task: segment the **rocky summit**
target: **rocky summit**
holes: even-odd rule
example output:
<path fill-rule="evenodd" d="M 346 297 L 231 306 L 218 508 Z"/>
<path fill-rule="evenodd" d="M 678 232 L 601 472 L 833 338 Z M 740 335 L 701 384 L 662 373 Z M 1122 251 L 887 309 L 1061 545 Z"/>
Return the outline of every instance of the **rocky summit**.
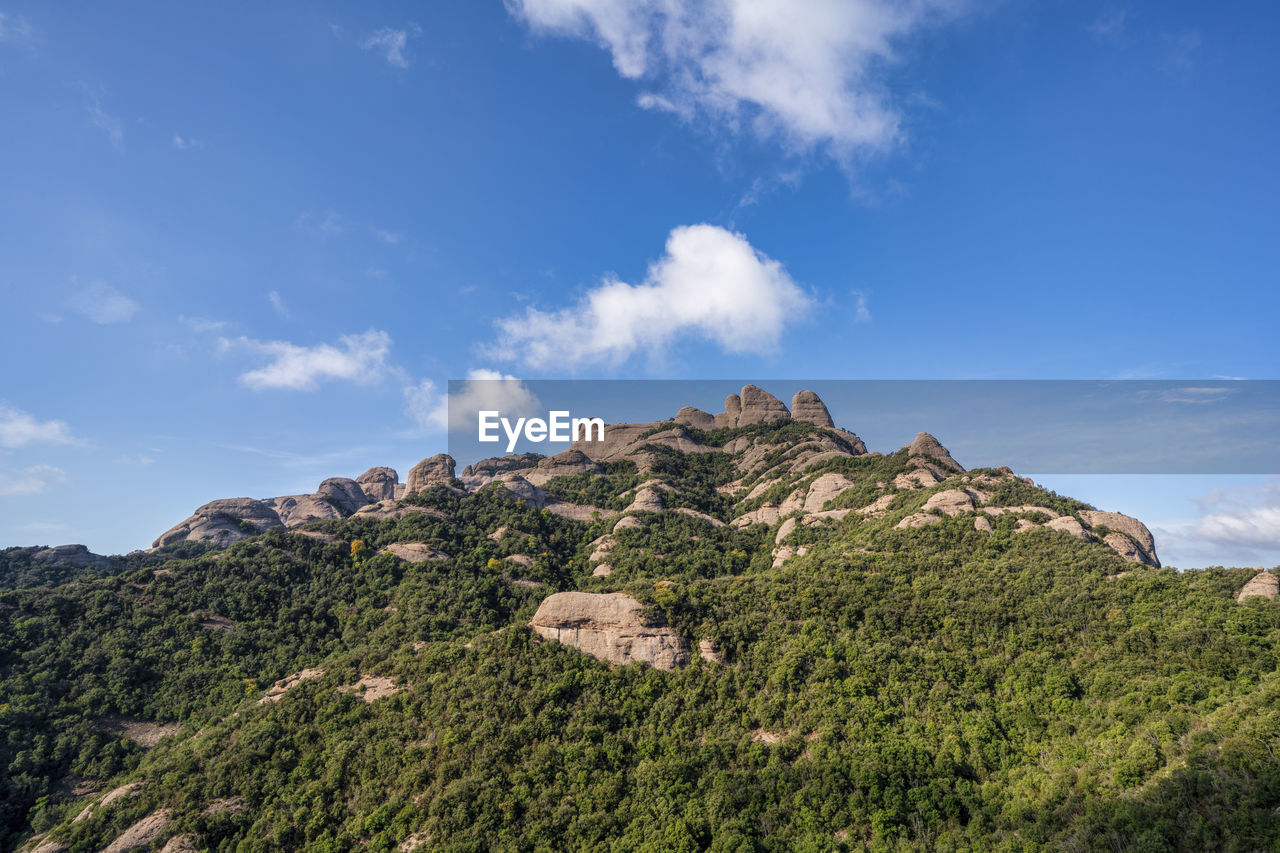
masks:
<path fill-rule="evenodd" d="M 213 500 L 158 538 L 154 550 L 103 559 L 78 546 L 0 550 L 0 718 L 10 725 L 8 776 L 0 775 L 0 820 L 10 849 L 293 849 L 924 850 L 1277 849 L 1275 705 L 1280 701 L 1280 579 L 1261 567 L 1180 572 L 1160 566 L 1157 540 L 1139 519 L 1048 491 L 1008 468 L 975 468 L 926 431 L 873 451 L 809 389 L 794 389 L 789 404 L 755 386 L 731 392 L 719 413 L 684 406 L 653 422 L 608 424 L 603 442 L 581 442 L 555 455 L 519 454 L 472 461 L 460 471 L 447 453 L 422 459 L 404 484 L 391 467 L 323 479 L 310 494 Z"/>

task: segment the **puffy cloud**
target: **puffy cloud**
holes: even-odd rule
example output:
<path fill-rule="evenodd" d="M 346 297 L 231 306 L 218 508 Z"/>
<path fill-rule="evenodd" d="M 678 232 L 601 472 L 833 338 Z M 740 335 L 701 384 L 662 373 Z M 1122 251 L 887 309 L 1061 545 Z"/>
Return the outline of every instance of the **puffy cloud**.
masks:
<path fill-rule="evenodd" d="M 73 294 L 67 304 L 68 308 L 82 315 L 94 323 L 105 325 L 124 323 L 129 321 L 142 307 L 135 301 L 114 288 L 100 281 L 95 281 Z"/>
<path fill-rule="evenodd" d="M 623 77 L 647 81 L 656 88 L 638 98 L 642 107 L 672 111 L 687 118 L 702 113 L 737 129 L 745 120 L 761 136 L 779 134 L 800 147 L 826 145 L 841 157 L 857 150 L 885 149 L 899 137 L 901 119 L 882 83 L 884 67 L 897 59 L 895 45 L 908 36 L 957 12 L 962 0 L 756 0 L 506 0 L 509 11 L 536 31 L 592 40 L 610 51 L 615 68 Z"/>
<path fill-rule="evenodd" d="M 258 341 L 243 337 L 236 339 L 219 339 L 223 350 L 240 349 L 269 357 L 270 361 L 266 366 L 242 374 L 239 381 L 256 390 L 276 389 L 313 390 L 323 381 L 334 380 L 357 382 L 374 382 L 380 380 L 388 369 L 387 359 L 392 341 L 385 331 L 371 330 L 362 334 L 342 336 L 336 345 L 323 344 L 307 347 L 281 341 Z"/>
<path fill-rule="evenodd" d="M 812 302 L 780 264 L 754 249 L 742 235 L 708 224 L 674 228 L 667 241 L 665 254 L 649 267 L 644 282 L 634 285 L 609 277 L 572 307 L 548 313 L 531 307 L 523 314 L 497 320 L 499 340 L 490 350 L 495 357 L 524 363 L 533 368 L 570 368 L 603 361 L 617 363 L 638 352 L 657 353 L 678 336 L 696 336 L 712 341 L 730 353 L 757 353 L 775 350 L 786 326 L 807 312 Z"/>
<path fill-rule="evenodd" d="M 52 486 L 64 484 L 67 479 L 66 471 L 56 467 L 45 465 L 36 465 L 12 472 L 0 471 L 0 496 L 17 496 L 37 494 Z"/>
<path fill-rule="evenodd" d="M 360 45 L 363 49 L 381 52 L 388 63 L 398 68 L 407 69 L 410 64 L 405 52 L 410 38 L 415 37 L 421 34 L 421 27 L 413 22 L 402 29 L 388 28 L 381 28 L 375 31 L 363 40 Z"/>
<path fill-rule="evenodd" d="M 12 449 L 36 443 L 73 444 L 77 441 L 72 435 L 69 426 L 61 420 L 40 421 L 30 414 L 0 403 L 0 448 Z"/>
<path fill-rule="evenodd" d="M 532 415 L 539 411 L 541 405 L 535 394 L 520 380 L 513 376 L 488 369 L 473 369 L 468 372 L 466 380 L 455 386 L 453 394 L 440 394 L 432 380 L 426 379 L 404 389 L 406 412 L 419 428 L 430 430 L 468 429 L 475 426 L 476 412 L 482 410 L 498 410 L 509 416 L 519 417 Z"/>

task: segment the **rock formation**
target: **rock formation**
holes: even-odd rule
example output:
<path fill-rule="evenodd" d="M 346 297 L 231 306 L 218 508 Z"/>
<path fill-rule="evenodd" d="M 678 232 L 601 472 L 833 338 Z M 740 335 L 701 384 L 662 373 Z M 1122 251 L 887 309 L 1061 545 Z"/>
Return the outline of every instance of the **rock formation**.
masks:
<path fill-rule="evenodd" d="M 524 471 L 524 479 L 536 486 L 541 486 L 550 480 L 558 477 L 575 475 L 585 473 L 601 473 L 601 467 L 582 451 L 572 448 L 559 454 L 541 459 L 533 469 Z"/>
<path fill-rule="evenodd" d="M 702 429 L 710 429 L 716 426 L 715 416 L 694 407 L 685 406 L 678 411 L 674 419 L 676 423 L 691 426 Z"/>
<path fill-rule="evenodd" d="M 622 665 L 639 660 L 663 671 L 688 664 L 690 653 L 684 637 L 666 625 L 660 617 L 646 618 L 642 615 L 643 607 L 637 600 L 623 593 L 597 594 L 578 592 L 563 592 L 550 595 L 542 603 L 529 625 L 539 636 L 572 646 L 605 662 Z"/>
<path fill-rule="evenodd" d="M 1100 526 L 1122 534 L 1131 540 L 1136 549 L 1125 547 L 1124 552 L 1136 552 L 1137 558 L 1130 561 L 1140 562 L 1159 567 L 1160 563 L 1156 555 L 1154 538 L 1147 527 L 1136 519 L 1120 513 L 1088 510 L 1079 513 L 1081 520 L 1091 528 Z M 1120 553 L 1119 540 L 1114 540 L 1111 534 L 1102 540 Z"/>
<path fill-rule="evenodd" d="M 456 464 L 454 458 L 447 454 L 441 453 L 421 461 L 412 468 L 408 477 L 406 492 L 406 496 L 411 496 L 433 486 L 442 485 L 450 485 L 454 479 Z"/>
<path fill-rule="evenodd" d="M 362 507 L 373 502 L 368 495 L 357 481 L 346 478 L 337 477 L 324 480 L 317 490 L 316 495 L 320 498 L 328 501 L 338 509 L 344 517 L 352 514 Z"/>
<path fill-rule="evenodd" d="M 1260 596 L 1269 599 L 1273 599 L 1280 595 L 1280 577 L 1270 572 L 1260 570 L 1243 588 L 1237 597 L 1237 601 L 1243 603 L 1247 597 Z"/>
<path fill-rule="evenodd" d="M 356 481 L 372 503 L 396 499 L 395 488 L 399 483 L 398 474 L 394 469 L 387 467 L 374 467 L 357 477 Z"/>
<path fill-rule="evenodd" d="M 806 390 L 801 390 L 794 395 L 791 408 L 791 416 L 793 420 L 810 422 L 821 427 L 834 428 L 835 425 L 826 406 L 814 391 Z"/>
<path fill-rule="evenodd" d="M 263 502 L 249 498 L 233 498 L 213 501 L 198 508 L 192 516 L 162 534 L 152 545 L 157 548 L 176 542 L 186 540 L 209 543 L 219 547 L 224 547 L 282 524 L 278 514 Z"/>
<path fill-rule="evenodd" d="M 78 544 L 67 544 L 36 551 L 32 556 L 33 560 L 52 564 L 72 566 L 78 568 L 88 568 L 107 569 L 112 567 L 116 562 L 109 557 L 90 552 L 86 545 Z"/>
<path fill-rule="evenodd" d="M 908 448 L 908 456 L 934 462 L 946 469 L 957 472 L 963 472 L 965 469 L 957 463 L 946 449 L 935 437 L 925 432 L 920 432 Z"/>
<path fill-rule="evenodd" d="M 791 418 L 791 414 L 783 403 L 777 398 L 756 386 L 748 384 L 742 388 L 740 398 L 742 409 L 735 425 L 740 426 Z"/>

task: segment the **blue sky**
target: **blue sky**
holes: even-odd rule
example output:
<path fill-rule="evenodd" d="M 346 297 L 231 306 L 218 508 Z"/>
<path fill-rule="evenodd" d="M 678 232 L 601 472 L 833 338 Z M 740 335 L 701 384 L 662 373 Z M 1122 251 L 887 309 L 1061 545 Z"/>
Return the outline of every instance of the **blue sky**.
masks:
<path fill-rule="evenodd" d="M 7 323 L 0 350 L 0 544 L 81 541 L 102 552 L 137 548 L 211 498 L 313 491 L 320 479 L 390 463 L 401 471 L 445 445 L 436 412 L 447 380 L 486 370 L 527 378 L 1273 378 L 1278 240 L 1278 12 L 1263 3 L 918 2 L 682 3 L 531 0 L 458 4 L 222 4 L 215 6 L 0 3 L 0 301 Z M 1084 484 L 1083 499 L 1193 532 L 1216 485 L 1198 481 L 1133 488 L 1117 480 Z M 1280 554 L 1280 512 L 1272 480 L 1224 480 L 1253 546 L 1200 541 L 1225 563 Z"/>

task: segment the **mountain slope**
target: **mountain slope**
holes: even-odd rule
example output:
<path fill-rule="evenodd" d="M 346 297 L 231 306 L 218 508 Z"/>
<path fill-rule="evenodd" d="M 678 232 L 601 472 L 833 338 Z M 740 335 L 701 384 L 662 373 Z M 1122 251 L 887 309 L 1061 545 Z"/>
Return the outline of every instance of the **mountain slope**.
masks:
<path fill-rule="evenodd" d="M 687 413 L 686 420 L 629 428 L 592 458 L 481 464 L 398 502 L 396 518 L 367 513 L 272 529 L 226 547 L 171 560 L 163 548 L 119 576 L 0 594 L 5 849 L 35 832 L 46 849 L 97 850 L 130 835 L 179 849 L 702 850 L 956 849 L 1262 849 L 1279 843 L 1276 697 L 1280 602 L 1235 598 L 1253 570 L 1163 570 L 1139 528 L 999 470 L 965 471 L 929 436 L 891 455 L 869 455 L 852 434 L 785 417 L 728 426 Z M 560 590 L 629 594 L 689 645 L 689 663 L 664 672 L 640 662 L 613 666 L 526 627 L 548 595 Z M 178 724 L 149 749 L 121 734 L 120 721 Z M 746 411 L 777 411 L 747 392 L 750 405 Z M 590 470 L 542 479 L 570 464 Z"/>

